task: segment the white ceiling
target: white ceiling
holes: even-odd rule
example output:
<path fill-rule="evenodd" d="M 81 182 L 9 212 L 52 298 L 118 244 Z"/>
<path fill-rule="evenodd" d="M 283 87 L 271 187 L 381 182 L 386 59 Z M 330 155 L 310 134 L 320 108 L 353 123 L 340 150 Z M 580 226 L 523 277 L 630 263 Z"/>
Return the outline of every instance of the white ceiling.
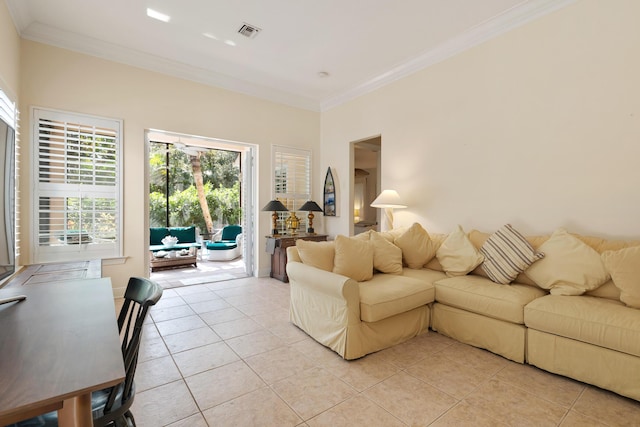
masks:
<path fill-rule="evenodd" d="M 566 5 L 573 0 L 203 0 L 5 0 L 21 37 L 144 68 L 316 111 L 325 110 L 437 62 L 520 25 Z M 245 21 L 263 30 L 255 38 L 249 39 L 236 32 Z M 171 16 L 169 24 L 145 16 L 148 7 Z M 214 35 L 218 40 L 205 37 L 203 33 Z M 224 40 L 232 40 L 237 45 L 229 46 Z M 329 73 L 328 77 L 319 77 L 321 71 Z"/>

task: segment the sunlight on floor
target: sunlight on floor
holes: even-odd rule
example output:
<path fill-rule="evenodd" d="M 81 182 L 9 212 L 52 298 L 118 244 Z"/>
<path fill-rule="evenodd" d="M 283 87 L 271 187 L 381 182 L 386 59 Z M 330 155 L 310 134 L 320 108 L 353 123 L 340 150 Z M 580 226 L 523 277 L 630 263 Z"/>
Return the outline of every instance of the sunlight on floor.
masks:
<path fill-rule="evenodd" d="M 243 258 L 239 258 L 231 261 L 218 261 L 198 260 L 197 267 L 189 266 L 182 268 L 170 269 L 150 273 L 150 278 L 166 289 L 192 285 L 216 282 L 247 277 Z"/>

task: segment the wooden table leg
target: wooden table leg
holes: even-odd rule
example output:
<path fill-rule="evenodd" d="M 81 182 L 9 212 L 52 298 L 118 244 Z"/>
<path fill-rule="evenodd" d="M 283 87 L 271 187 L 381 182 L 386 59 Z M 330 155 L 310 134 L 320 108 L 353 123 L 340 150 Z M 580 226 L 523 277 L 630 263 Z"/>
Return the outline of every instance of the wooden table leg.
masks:
<path fill-rule="evenodd" d="M 64 401 L 63 406 L 58 412 L 59 427 L 93 427 L 93 419 L 91 405 L 91 393 L 87 393 Z"/>

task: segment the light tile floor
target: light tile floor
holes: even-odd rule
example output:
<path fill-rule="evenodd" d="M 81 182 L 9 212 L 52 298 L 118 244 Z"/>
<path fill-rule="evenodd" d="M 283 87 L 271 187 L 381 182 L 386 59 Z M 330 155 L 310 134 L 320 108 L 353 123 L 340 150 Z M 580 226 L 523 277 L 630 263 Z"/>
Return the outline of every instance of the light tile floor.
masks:
<path fill-rule="evenodd" d="M 640 403 L 597 388 L 510 361 L 486 351 L 462 344 L 434 332 L 421 335 L 407 342 L 349 363 L 311 339 L 288 321 L 289 286 L 273 279 L 246 278 L 213 283 L 167 289 L 146 323 L 136 377 L 137 393 L 132 409 L 139 427 L 264 426 L 509 426 L 628 426 L 640 424 Z"/>

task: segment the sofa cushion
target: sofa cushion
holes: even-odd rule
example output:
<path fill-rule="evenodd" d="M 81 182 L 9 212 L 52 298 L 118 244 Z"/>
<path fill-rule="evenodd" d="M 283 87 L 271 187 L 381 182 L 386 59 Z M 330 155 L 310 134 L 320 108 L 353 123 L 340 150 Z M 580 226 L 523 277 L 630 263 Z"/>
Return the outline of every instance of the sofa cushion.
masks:
<path fill-rule="evenodd" d="M 509 224 L 506 224 L 498 230 L 485 241 L 481 248 L 481 252 L 484 257 L 482 268 L 491 280 L 497 283 L 504 284 L 509 284 L 521 273 L 534 262 L 544 257 L 544 254 L 537 252 L 522 235 Z"/>
<path fill-rule="evenodd" d="M 615 286 L 621 291 L 620 300 L 630 307 L 640 308 L 640 246 L 636 246 L 615 251 L 604 251 L 601 256 L 605 266 L 612 278 Z"/>
<path fill-rule="evenodd" d="M 221 250 L 221 251 L 234 249 L 237 248 L 237 243 L 233 242 L 208 242 L 205 247 L 209 250 Z"/>
<path fill-rule="evenodd" d="M 401 249 L 374 231 L 370 235 L 370 240 L 369 242 L 372 247 L 374 252 L 373 259 L 373 265 L 375 269 L 383 273 L 396 274 L 402 274 L 403 269 L 402 264 L 402 253 Z"/>
<path fill-rule="evenodd" d="M 188 227 L 173 227 L 169 228 L 169 232 L 171 236 L 178 238 L 178 243 L 196 243 L 196 235 L 195 226 L 190 226 Z"/>
<path fill-rule="evenodd" d="M 501 286 L 484 277 L 470 275 L 443 279 L 435 282 L 436 290 L 436 300 L 440 303 L 490 317 L 514 323 L 523 324 L 523 308 L 532 301 L 545 295 L 545 291 L 535 286 L 516 284 L 509 286 Z"/>
<path fill-rule="evenodd" d="M 474 246 L 460 225 L 458 225 L 456 230 L 449 234 L 436 251 L 436 257 L 447 275 L 453 277 L 467 274 L 480 264 L 484 258 Z"/>
<path fill-rule="evenodd" d="M 427 231 L 418 223 L 415 223 L 401 235 L 395 239 L 394 243 L 401 249 L 404 262 L 410 268 L 420 269 L 431 260 L 435 255 L 436 249 Z"/>
<path fill-rule="evenodd" d="M 434 270 L 426 268 L 418 269 L 414 269 L 404 268 L 402 274 L 404 276 L 409 277 L 433 284 L 435 287 L 435 282 L 439 280 L 443 279 L 447 277 L 445 273 L 441 271 Z"/>
<path fill-rule="evenodd" d="M 348 237 L 341 235 L 337 235 L 335 241 L 335 251 L 333 272 L 350 278 L 357 281 L 363 281 L 370 280 L 373 276 L 373 267 L 374 251 L 369 242 Z"/>
<path fill-rule="evenodd" d="M 151 227 L 150 230 L 150 245 L 163 245 L 162 240 L 165 237 L 169 235 L 169 231 L 167 227 Z"/>
<path fill-rule="evenodd" d="M 302 262 L 303 263 L 326 271 L 333 272 L 335 250 L 335 246 L 333 241 L 325 242 L 308 241 L 300 239 L 296 240 L 296 246 L 298 250 L 298 254 Z"/>
<path fill-rule="evenodd" d="M 409 277 L 386 274 L 375 274 L 371 280 L 359 283 L 361 320 L 368 322 L 375 322 L 413 309 L 420 306 L 428 304 L 434 301 L 434 287 L 431 283 Z"/>
<path fill-rule="evenodd" d="M 595 289 L 606 282 L 610 277 L 606 270 L 599 254 L 593 249 L 563 229 L 557 229 L 547 241 L 540 246 L 539 250 L 545 254 L 544 258 L 528 268 L 525 273 L 530 278 L 539 286 L 550 291 L 553 295 L 580 295 L 587 291 Z"/>
<path fill-rule="evenodd" d="M 630 354 L 636 356 L 640 356 L 640 317 L 635 309 L 626 306 L 621 302 L 608 299 L 585 296 L 573 297 L 569 296 L 549 295 L 533 301 L 525 307 L 525 325 L 530 328 Z"/>

